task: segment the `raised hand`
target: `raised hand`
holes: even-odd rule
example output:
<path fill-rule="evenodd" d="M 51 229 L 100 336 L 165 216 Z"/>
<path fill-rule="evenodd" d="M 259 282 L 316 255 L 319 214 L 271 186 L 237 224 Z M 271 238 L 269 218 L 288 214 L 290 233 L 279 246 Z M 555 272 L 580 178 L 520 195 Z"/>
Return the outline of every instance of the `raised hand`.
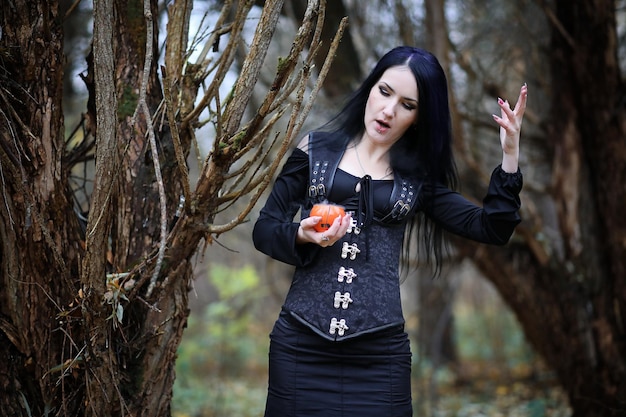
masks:
<path fill-rule="evenodd" d="M 500 116 L 494 114 L 493 118 L 500 127 L 500 139 L 503 152 L 503 158 L 502 167 L 505 172 L 516 172 L 518 168 L 520 135 L 523 118 L 526 107 L 527 97 L 527 85 L 525 84 L 521 87 L 519 96 L 515 107 L 511 109 L 509 102 L 498 97 L 498 104 L 501 110 Z"/>

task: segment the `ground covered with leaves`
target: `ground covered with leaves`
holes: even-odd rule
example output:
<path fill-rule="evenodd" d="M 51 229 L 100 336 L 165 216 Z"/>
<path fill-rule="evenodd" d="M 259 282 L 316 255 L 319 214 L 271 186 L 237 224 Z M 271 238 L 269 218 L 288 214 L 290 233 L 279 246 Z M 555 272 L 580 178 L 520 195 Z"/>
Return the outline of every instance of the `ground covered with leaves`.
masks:
<path fill-rule="evenodd" d="M 436 385 L 435 392 L 419 392 L 428 381 L 415 381 L 414 408 L 414 416 L 447 417 L 569 417 L 571 413 L 564 392 L 550 381 L 535 381 L 528 379 L 516 381 L 503 381 L 484 376 L 476 379 L 471 383 L 444 383 Z M 266 391 L 265 381 L 214 379 L 200 382 L 194 387 L 179 388 L 175 396 L 173 417 L 258 417 L 263 415 Z"/>
<path fill-rule="evenodd" d="M 436 371 L 444 374 L 437 383 L 433 383 L 430 377 L 414 380 L 414 416 L 453 417 L 569 417 L 571 413 L 566 396 L 551 375 L 539 363 L 532 367 L 524 366 L 514 369 L 503 369 L 488 363 L 473 363 L 465 361 L 463 365 L 462 377 L 447 371 Z"/>
<path fill-rule="evenodd" d="M 414 416 L 425 417 L 569 417 L 571 413 L 567 399 L 551 372 L 527 344 L 515 318 L 489 291 L 481 288 L 479 302 L 458 302 L 455 308 L 455 336 L 458 359 L 455 363 L 435 367 L 425 358 L 420 356 L 417 346 L 413 345 L 413 394 Z M 235 270 L 221 267 L 211 268 L 208 279 L 216 292 L 216 299 L 191 315 L 186 332 L 178 352 L 177 371 L 172 408 L 174 417 L 259 417 L 263 415 L 267 386 L 267 352 L 269 345 L 268 335 L 273 319 L 262 322 L 261 317 L 275 317 L 267 312 L 267 293 L 254 268 L 246 267 Z M 413 321 L 407 320 L 407 331 L 414 332 Z"/>

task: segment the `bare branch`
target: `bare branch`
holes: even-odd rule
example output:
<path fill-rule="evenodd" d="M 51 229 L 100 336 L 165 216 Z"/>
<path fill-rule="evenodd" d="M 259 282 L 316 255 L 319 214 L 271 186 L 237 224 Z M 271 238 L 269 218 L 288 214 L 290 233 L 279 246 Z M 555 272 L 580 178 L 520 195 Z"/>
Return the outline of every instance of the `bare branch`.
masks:
<path fill-rule="evenodd" d="M 265 2 L 261 16 L 249 51 L 242 65 L 241 74 L 235 88 L 232 101 L 227 107 L 225 116 L 225 135 L 232 135 L 237 129 L 243 116 L 246 106 L 250 99 L 260 71 L 263 65 L 268 48 L 282 8 L 283 0 L 269 0 Z M 282 84 L 278 84 L 274 83 L 271 88 L 265 101 L 266 103 L 277 94 Z M 286 65 L 292 66 L 296 64 L 288 59 Z M 280 68 L 278 68 L 277 75 L 284 76 Z M 264 104 L 258 112 L 263 113 Z M 295 48 L 292 48 L 292 55 Z"/>
<path fill-rule="evenodd" d="M 236 48 L 240 40 L 241 33 L 247 16 L 254 2 L 248 1 L 238 3 L 238 9 L 233 24 L 229 26 L 229 41 L 221 55 L 215 74 L 203 97 L 192 111 L 183 118 L 181 125 L 185 126 L 198 118 L 201 112 L 205 109 L 216 94 L 223 83 L 224 79 L 234 60 L 235 56 Z M 228 17 L 232 1 L 228 1 L 224 6 L 217 24 L 225 27 L 224 23 Z M 207 46 L 211 41 L 214 43 L 218 36 L 224 33 L 220 30 L 216 30 L 207 43 Z M 185 75 L 196 75 L 200 73 L 196 67 L 191 73 Z M 201 65 L 207 65 L 207 62 L 202 62 Z M 195 80 L 196 84 L 200 81 Z"/>
<path fill-rule="evenodd" d="M 249 177 L 248 184 L 240 191 L 234 194 L 232 190 L 234 189 L 248 176 L 247 174 L 262 151 L 262 146 L 248 146 L 233 157 L 235 160 L 239 160 L 243 155 L 255 147 L 257 150 L 256 155 L 244 163 L 243 167 L 235 173 L 231 173 L 224 178 L 236 178 L 236 181 L 231 185 L 230 190 L 220 196 L 218 203 L 219 205 L 223 201 L 227 201 L 236 200 L 235 196 L 239 197 L 247 192 L 243 190 L 251 191 L 250 185 L 254 180 L 256 172 L 254 172 Z M 254 138 L 249 145 L 254 142 L 256 144 L 264 142 L 269 135 L 270 130 L 283 115 L 286 109 L 283 109 L 279 112 L 277 112 L 261 131 Z M 268 148 L 264 159 L 268 155 L 273 146 L 277 142 L 278 135 L 276 135 L 272 143 Z M 257 164 L 257 172 L 261 164 Z M 231 195 L 228 197 L 225 195 Z"/>
<path fill-rule="evenodd" d="M 104 254 L 106 250 L 106 235 L 107 225 L 103 224 L 102 220 L 109 210 L 110 195 L 114 176 L 110 175 L 108 164 L 116 159 L 115 124 L 116 119 L 117 99 L 113 87 L 115 83 L 113 77 L 113 56 L 111 43 L 112 33 L 111 15 L 113 6 L 111 2 L 106 1 L 93 6 L 101 5 L 102 12 L 99 7 L 94 7 L 94 52 L 96 95 L 97 124 L 98 128 L 96 140 L 96 182 L 92 196 L 92 205 L 96 210 L 90 210 L 86 236 L 86 253 L 83 264 L 85 283 L 101 291 L 104 287 Z M 94 251 L 89 250 L 93 245 Z"/>
<path fill-rule="evenodd" d="M 243 169 L 239 170 L 236 176 L 237 180 L 226 193 L 222 194 L 217 201 L 217 205 L 220 206 L 224 203 L 230 201 L 232 205 L 238 198 L 250 192 L 261 183 L 262 179 L 266 173 L 272 174 L 272 172 L 267 171 L 263 174 L 259 175 L 258 172 L 260 169 L 261 165 L 266 159 L 274 146 L 278 140 L 279 135 L 277 133 L 272 142 L 258 164 L 256 165 L 256 169 L 251 175 L 247 176 L 247 173 L 258 159 L 257 158 L 262 151 L 262 147 L 258 147 L 257 155 L 244 165 Z M 282 115 L 282 112 L 275 115 L 274 122 L 270 121 L 265 127 L 257 136 L 265 138 L 269 135 L 269 130 Z M 248 176 L 248 183 L 243 186 L 239 191 L 233 191 L 236 186 L 244 180 Z M 284 141 L 291 142 L 290 138 L 286 137 L 282 140 Z M 222 207 L 222 211 L 228 207 Z"/>
<path fill-rule="evenodd" d="M 276 171 L 280 165 L 282 158 L 276 158 L 273 162 L 267 173 L 264 177 L 261 185 L 254 194 L 246 207 L 240 212 L 236 218 L 232 219 L 229 223 L 222 225 L 208 225 L 207 229 L 207 233 L 212 234 L 220 234 L 233 229 L 235 227 L 243 222 L 257 202 L 271 181 L 272 177 L 273 176 L 268 174 Z M 288 149 L 291 142 L 284 140 L 279 151 L 279 155 L 284 155 Z"/>
<path fill-rule="evenodd" d="M 181 182 L 183 189 L 183 193 L 185 197 L 186 201 L 191 201 L 191 195 L 188 168 L 186 167 L 185 158 L 181 145 L 179 132 L 175 112 L 175 106 L 171 92 L 172 81 L 166 72 L 166 68 L 162 67 L 164 96 L 165 100 L 167 116 L 171 133 L 178 166 L 181 177 Z"/>
<path fill-rule="evenodd" d="M 226 20 L 228 19 L 233 4 L 233 0 L 225 0 L 220 15 L 215 25 L 215 29 L 205 44 L 203 49 L 199 55 L 197 62 L 204 62 L 210 50 L 219 46 L 220 37 L 225 34 L 231 31 L 232 27 L 226 24 Z M 250 10 L 247 7 L 241 10 Z"/>
<path fill-rule="evenodd" d="M 137 109 L 133 117 L 132 124 L 136 122 L 135 118 L 138 112 L 143 112 L 146 120 L 146 126 L 149 139 L 155 175 L 158 186 L 160 202 L 160 244 L 156 264 L 145 296 L 149 298 L 154 288 L 160 272 L 165 253 L 167 237 L 167 203 L 160 165 L 158 150 L 156 142 L 152 117 L 146 101 L 146 94 L 153 54 L 152 41 L 153 43 L 153 19 L 150 0 L 144 0 L 144 15 L 146 19 L 146 51 L 142 81 L 140 89 L 138 105 Z"/>
<path fill-rule="evenodd" d="M 164 86 L 171 87 L 175 82 L 181 79 L 184 60 L 186 55 L 189 32 L 189 22 L 191 13 L 193 6 L 193 0 L 184 0 L 180 1 L 172 2 L 168 7 L 167 35 L 168 39 L 166 44 L 165 65 L 168 71 L 168 76 L 170 79 L 170 85 L 164 82 Z"/>
<path fill-rule="evenodd" d="M 260 185 L 248 204 L 237 216 L 228 223 L 221 225 L 208 225 L 208 233 L 222 233 L 232 229 L 243 222 L 271 181 L 289 147 L 296 135 L 298 135 L 301 127 L 308 114 L 326 76 L 342 35 L 345 29 L 348 20 L 344 18 L 332 43 L 325 62 L 321 70 L 315 86 L 304 108 L 304 111 L 300 112 L 300 105 L 303 101 L 305 88 L 308 80 L 310 68 L 305 67 L 300 75 L 300 86 L 296 100 L 296 104 L 292 110 L 288 130 L 282 142 L 278 153 L 273 162 L 263 174 L 261 177 Z M 240 197 L 231 195 L 228 197 L 236 198 Z"/>
<path fill-rule="evenodd" d="M 342 36 L 345 31 L 348 22 L 347 18 L 344 17 L 341 21 L 340 27 L 339 27 L 319 74 L 316 83 L 302 112 L 298 112 L 298 116 L 295 123 L 292 125 L 290 124 L 292 130 L 288 131 L 288 135 L 293 136 L 299 132 L 314 103 L 316 97 L 330 69 L 333 59 L 336 54 Z"/>

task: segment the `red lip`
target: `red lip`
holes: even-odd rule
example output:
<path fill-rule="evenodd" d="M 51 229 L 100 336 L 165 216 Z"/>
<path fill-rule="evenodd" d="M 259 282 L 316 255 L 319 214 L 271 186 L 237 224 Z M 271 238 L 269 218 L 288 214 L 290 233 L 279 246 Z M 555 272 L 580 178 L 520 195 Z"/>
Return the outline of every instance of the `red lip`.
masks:
<path fill-rule="evenodd" d="M 380 120 L 377 120 L 375 121 L 376 125 L 375 129 L 378 133 L 379 134 L 384 134 L 388 131 L 390 130 L 390 125 Z"/>
<path fill-rule="evenodd" d="M 386 128 L 390 128 L 390 125 L 389 124 L 385 122 L 380 120 L 376 120 L 377 123 L 382 127 Z"/>

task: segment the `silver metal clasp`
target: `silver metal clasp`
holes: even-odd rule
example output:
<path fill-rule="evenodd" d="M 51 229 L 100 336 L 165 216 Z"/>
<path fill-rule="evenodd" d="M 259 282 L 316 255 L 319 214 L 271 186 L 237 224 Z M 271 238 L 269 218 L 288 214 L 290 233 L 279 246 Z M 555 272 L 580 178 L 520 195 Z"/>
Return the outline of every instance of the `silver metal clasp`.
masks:
<path fill-rule="evenodd" d="M 352 283 L 353 279 L 357 277 L 357 275 L 354 271 L 353 268 L 346 268 L 342 266 L 339 270 L 337 278 L 338 282 L 344 282 L 344 279 L 347 284 L 348 284 Z"/>
<path fill-rule="evenodd" d="M 341 256 L 344 260 L 345 259 L 350 255 L 350 260 L 355 260 L 357 255 L 357 254 L 361 252 L 356 243 L 352 244 L 348 244 L 347 242 L 343 242 L 342 252 Z"/>
<path fill-rule="evenodd" d="M 337 318 L 332 318 L 331 321 L 330 326 L 329 333 L 333 335 L 337 332 L 339 336 L 343 336 L 346 330 L 350 329 L 349 328 L 346 324 L 346 323 L 345 319 L 338 320 Z"/>
<path fill-rule="evenodd" d="M 353 301 L 350 297 L 350 293 L 348 292 L 344 293 L 346 294 L 342 294 L 338 290 L 335 294 L 334 303 L 334 307 L 338 309 L 339 308 L 347 309 L 350 303 L 354 302 Z"/>
<path fill-rule="evenodd" d="M 349 228 L 348 226 L 347 233 L 353 233 L 356 235 L 360 234 L 361 230 L 358 226 L 357 228 L 357 220 L 353 218 L 351 218 Z"/>

